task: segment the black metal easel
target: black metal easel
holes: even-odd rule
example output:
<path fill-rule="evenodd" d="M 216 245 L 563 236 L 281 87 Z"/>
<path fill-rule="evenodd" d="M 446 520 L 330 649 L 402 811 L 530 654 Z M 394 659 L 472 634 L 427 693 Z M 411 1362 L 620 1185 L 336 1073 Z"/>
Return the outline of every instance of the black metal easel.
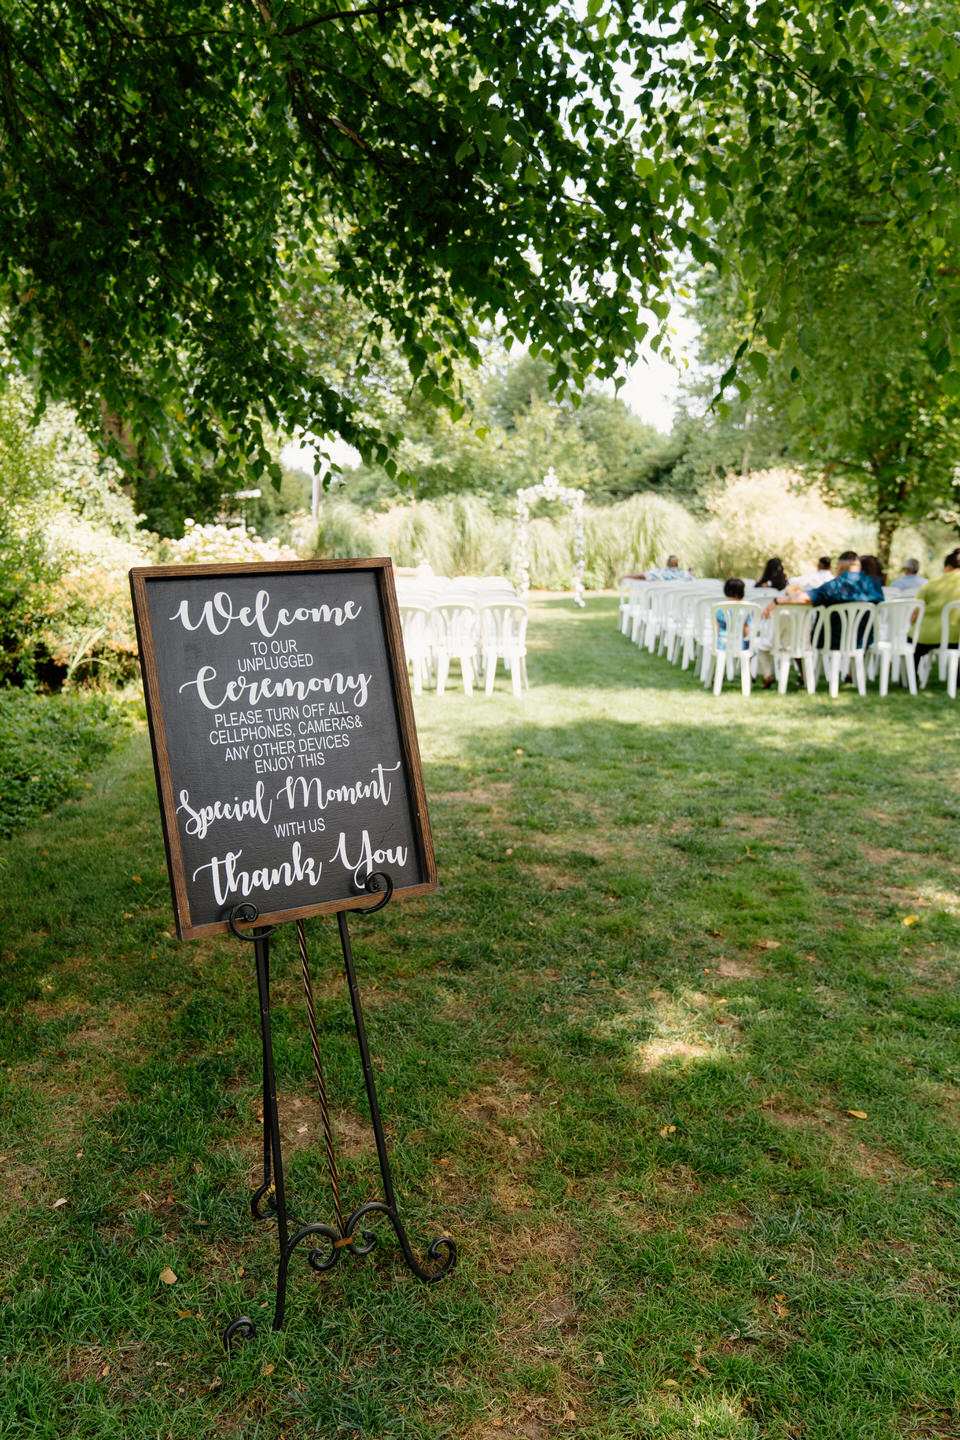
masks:
<path fill-rule="evenodd" d="M 273 1331 L 281 1330 L 284 1321 L 288 1267 L 293 1252 L 306 1238 L 321 1236 L 329 1245 L 310 1249 L 306 1258 L 317 1273 L 333 1269 L 345 1249 L 358 1258 L 370 1253 L 378 1243 L 375 1232 L 356 1228 L 368 1215 L 385 1215 L 392 1224 L 408 1267 L 420 1280 L 432 1284 L 453 1269 L 457 1256 L 456 1243 L 445 1235 L 434 1238 L 427 1251 L 428 1261 L 440 1261 L 435 1269 L 427 1269 L 415 1256 L 398 1213 L 359 993 L 345 911 L 337 912 L 341 947 L 377 1152 L 385 1200 L 369 1200 L 344 1217 L 340 1194 L 339 1177 L 319 1045 L 311 980 L 302 919 L 297 921 L 301 966 L 336 1227 L 323 1223 L 301 1224 L 287 1210 L 270 1020 L 269 971 L 269 939 L 276 927 L 255 925 L 260 910 L 249 902 L 234 907 L 228 920 L 235 936 L 254 943 L 263 1054 L 263 1108 L 264 1142 L 263 1182 L 253 1193 L 250 1204 L 254 1219 L 265 1219 L 263 1205 L 277 1218 L 279 1256 Z M 393 883 L 385 873 L 370 875 L 365 888 L 371 893 L 385 892 L 377 904 L 351 913 L 370 914 L 383 908 L 392 898 Z M 257 1324 L 246 1314 L 231 1321 L 223 1332 L 223 1343 L 228 1352 L 234 1339 L 253 1337 Z M 247 931 L 239 929 L 241 924 L 254 927 Z M 291 1221 L 296 1227 L 291 1236 Z"/>

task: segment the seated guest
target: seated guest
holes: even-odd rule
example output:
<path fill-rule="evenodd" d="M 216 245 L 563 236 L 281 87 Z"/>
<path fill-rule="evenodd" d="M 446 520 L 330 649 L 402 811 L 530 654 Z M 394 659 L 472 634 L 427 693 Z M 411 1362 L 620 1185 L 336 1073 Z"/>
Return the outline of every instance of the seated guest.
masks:
<path fill-rule="evenodd" d="M 758 587 L 773 588 L 779 591 L 786 589 L 788 580 L 780 557 L 773 557 L 767 561 L 762 575 L 756 583 Z"/>
<path fill-rule="evenodd" d="M 769 647 L 760 648 L 761 643 L 759 637 L 756 651 L 758 672 L 762 678 L 763 688 L 767 689 L 773 684 L 774 678 L 773 667 Z M 738 602 L 742 602 L 745 594 L 745 582 L 740 578 L 731 577 L 724 582 L 723 593 L 726 598 Z M 718 608 L 715 613 L 717 629 L 717 649 L 726 650 L 726 615 L 723 609 Z M 744 650 L 749 649 L 749 636 L 752 616 L 748 614 L 744 621 L 742 646 Z"/>
<path fill-rule="evenodd" d="M 818 567 L 816 571 L 795 578 L 789 581 L 790 585 L 809 591 L 826 583 L 833 578 L 831 556 L 821 556 L 818 561 Z"/>
<path fill-rule="evenodd" d="M 885 585 L 886 581 L 885 573 L 878 558 L 872 555 L 860 555 L 861 571 L 864 575 L 868 575 L 878 580 L 881 588 Z"/>
<path fill-rule="evenodd" d="M 937 579 L 927 582 L 917 594 L 916 599 L 924 601 L 925 607 L 923 618 L 918 629 L 915 656 L 917 661 L 930 652 L 939 648 L 941 633 L 941 621 L 943 608 L 952 600 L 960 600 L 960 547 L 947 555 L 944 561 L 944 574 Z M 960 613 L 954 612 L 951 616 L 948 642 L 949 648 L 956 648 L 960 637 Z M 914 621 L 920 607 L 912 613 Z"/>
<path fill-rule="evenodd" d="M 658 580 L 675 580 L 690 581 L 694 579 L 692 571 L 680 568 L 678 557 L 670 555 L 667 560 L 665 568 L 651 568 L 644 572 L 636 572 L 620 577 L 621 579 Z"/>
<path fill-rule="evenodd" d="M 771 615 L 775 605 L 784 603 L 807 604 L 826 607 L 857 601 L 875 604 L 883 600 L 883 588 L 876 575 L 863 570 L 861 557 L 852 551 L 842 552 L 838 560 L 837 575 L 824 584 L 807 592 L 791 585 L 783 596 L 777 596 L 763 612 L 765 617 Z M 830 647 L 834 648 L 839 644 L 840 630 L 838 617 L 832 617 L 830 629 Z M 875 557 L 866 557 L 872 568 L 880 568 Z"/>
<path fill-rule="evenodd" d="M 915 595 L 928 581 L 919 573 L 920 567 L 919 560 L 912 558 L 904 561 L 900 575 L 889 584 L 889 589 L 899 592 L 905 597 Z"/>

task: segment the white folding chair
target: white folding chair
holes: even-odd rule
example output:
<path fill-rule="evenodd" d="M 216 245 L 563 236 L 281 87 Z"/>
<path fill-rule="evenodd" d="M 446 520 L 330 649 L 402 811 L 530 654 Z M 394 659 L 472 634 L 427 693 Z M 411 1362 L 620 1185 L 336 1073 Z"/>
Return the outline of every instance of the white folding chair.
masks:
<path fill-rule="evenodd" d="M 924 614 L 925 603 L 914 598 L 883 600 L 876 608 L 876 630 L 870 654 L 879 663 L 879 694 L 886 697 L 891 676 L 895 684 L 900 682 L 901 665 L 906 674 L 909 691 L 913 695 L 917 695 L 917 680 L 915 658 L 916 632 Z M 915 623 L 912 619 L 914 613 L 918 615 Z"/>
<path fill-rule="evenodd" d="M 941 613 L 941 627 L 939 647 L 936 652 L 931 652 L 924 656 L 919 665 L 918 672 L 921 688 L 926 688 L 934 659 L 937 663 L 939 681 L 946 679 L 948 697 L 956 698 L 958 671 L 960 660 L 960 650 L 951 648 L 951 626 L 951 621 L 955 621 L 960 613 L 960 599 L 946 603 Z"/>
<path fill-rule="evenodd" d="M 828 678 L 829 692 L 832 698 L 838 696 L 841 674 L 855 672 L 858 691 L 861 696 L 866 695 L 866 652 L 873 639 L 876 605 L 871 602 L 846 602 L 834 606 L 824 607 L 822 617 L 822 661 Z"/>
<path fill-rule="evenodd" d="M 444 695 L 451 659 L 459 660 L 465 696 L 472 695 L 476 658 L 479 645 L 479 620 L 477 607 L 468 595 L 455 596 L 449 591 L 433 605 L 433 643 L 436 659 L 436 690 L 438 695 Z"/>
<path fill-rule="evenodd" d="M 770 649 L 772 663 L 780 695 L 786 692 L 792 663 L 798 660 L 803 668 L 803 678 L 809 694 L 816 692 L 818 657 L 814 644 L 814 633 L 818 618 L 817 612 L 807 605 L 785 604 L 775 606 L 772 619 L 773 625 Z"/>
<path fill-rule="evenodd" d="M 526 668 L 526 649 L 527 607 L 515 600 L 507 603 L 481 601 L 479 609 L 482 661 L 485 684 L 485 692 L 489 697 L 493 692 L 498 658 L 502 657 L 505 669 L 510 673 L 514 695 L 520 696 L 523 688 L 528 687 Z"/>
<path fill-rule="evenodd" d="M 430 605 L 401 600 L 398 606 L 406 660 L 411 669 L 414 695 L 420 696 L 424 682 L 428 680 L 432 672 L 434 656 L 434 630 L 433 611 Z"/>
<path fill-rule="evenodd" d="M 719 696 L 725 678 L 734 679 L 739 666 L 742 693 L 748 697 L 751 692 L 751 666 L 756 653 L 756 635 L 762 611 L 758 604 L 725 600 L 719 602 L 712 600 L 712 638 L 708 661 L 703 677 L 705 686 L 709 685 L 712 668 L 714 694 Z"/>

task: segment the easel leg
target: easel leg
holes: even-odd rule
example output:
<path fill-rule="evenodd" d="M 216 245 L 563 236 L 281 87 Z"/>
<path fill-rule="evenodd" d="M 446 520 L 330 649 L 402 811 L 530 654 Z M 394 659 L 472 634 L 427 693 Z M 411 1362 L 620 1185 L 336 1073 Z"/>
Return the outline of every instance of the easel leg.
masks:
<path fill-rule="evenodd" d="M 448 1236 L 439 1236 L 432 1241 L 427 1252 L 429 1261 L 442 1261 L 435 1270 L 426 1270 L 413 1252 L 398 1213 L 367 1038 L 348 927 L 346 911 L 337 915 L 345 971 L 350 995 L 355 1028 L 386 1203 L 375 1201 L 367 1202 L 352 1213 L 347 1222 L 347 1235 L 352 1234 L 361 1219 L 375 1213 L 385 1214 L 393 1226 L 408 1266 L 418 1278 L 427 1283 L 433 1283 L 449 1272 L 456 1262 L 457 1252 L 455 1243 Z M 361 1231 L 368 1249 L 372 1247 L 373 1236 L 368 1232 Z"/>

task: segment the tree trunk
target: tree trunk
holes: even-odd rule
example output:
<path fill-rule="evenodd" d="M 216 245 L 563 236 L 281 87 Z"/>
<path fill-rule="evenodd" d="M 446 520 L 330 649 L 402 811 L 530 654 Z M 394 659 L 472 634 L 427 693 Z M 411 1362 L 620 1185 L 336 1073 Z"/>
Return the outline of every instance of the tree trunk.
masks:
<path fill-rule="evenodd" d="M 877 557 L 885 574 L 889 570 L 890 555 L 893 538 L 899 525 L 900 517 L 896 513 L 885 512 L 878 517 L 877 542 Z"/>

